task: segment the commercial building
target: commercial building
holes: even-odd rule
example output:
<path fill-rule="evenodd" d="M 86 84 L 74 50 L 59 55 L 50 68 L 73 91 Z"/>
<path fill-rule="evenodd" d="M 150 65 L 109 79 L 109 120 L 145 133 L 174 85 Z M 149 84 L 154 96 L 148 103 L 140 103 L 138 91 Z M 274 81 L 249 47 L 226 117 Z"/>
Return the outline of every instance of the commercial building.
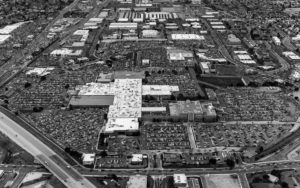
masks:
<path fill-rule="evenodd" d="M 200 62 L 199 66 L 200 64 L 200 70 L 201 68 L 202 73 L 209 74 L 210 72 L 210 62 Z"/>
<path fill-rule="evenodd" d="M 135 22 L 143 22 L 144 20 L 144 14 L 143 13 L 135 12 L 132 14 L 132 21 Z"/>
<path fill-rule="evenodd" d="M 229 46 L 230 45 L 240 45 L 241 44 L 241 40 L 238 38 L 233 34 L 229 34 L 228 37 Z"/>
<path fill-rule="evenodd" d="M 300 56 L 295 53 L 291 51 L 285 51 L 287 52 L 283 52 L 282 54 L 291 61 L 294 62 L 300 62 Z"/>
<path fill-rule="evenodd" d="M 179 88 L 178 86 L 162 85 L 143 85 L 142 88 L 142 95 L 160 96 L 168 96 L 172 95 L 173 92 L 179 92 Z"/>
<path fill-rule="evenodd" d="M 97 155 L 93 154 L 86 154 L 84 153 L 82 157 L 83 166 L 84 165 L 93 165 L 95 160 L 95 156 Z"/>
<path fill-rule="evenodd" d="M 178 101 L 175 103 L 169 103 L 170 116 L 174 119 L 180 119 L 186 121 L 211 122 L 216 121 L 216 117 L 217 115 L 215 110 L 212 104 L 210 103 L 205 103 L 201 104 L 200 101 L 192 101 L 186 100 L 188 101 Z"/>
<path fill-rule="evenodd" d="M 188 101 L 178 101 L 175 103 L 169 103 L 170 115 L 172 117 L 176 118 L 185 119 L 188 121 L 202 121 L 203 117 L 203 112 L 202 107 L 200 103 L 200 101 L 192 101 L 186 100 Z"/>
<path fill-rule="evenodd" d="M 100 14 L 98 16 L 98 18 L 103 18 L 103 19 L 107 17 L 108 15 L 108 11 L 104 11 L 100 12 Z"/>
<path fill-rule="evenodd" d="M 178 18 L 178 15 L 176 13 L 164 12 L 145 12 L 145 19 L 151 20 L 166 21 L 168 19 L 174 19 Z"/>
<path fill-rule="evenodd" d="M 206 122 L 213 122 L 217 121 L 217 114 L 215 109 L 213 105 L 211 104 L 213 103 L 205 103 L 201 104 L 203 112 L 203 121 Z"/>
<path fill-rule="evenodd" d="M 145 154 L 132 154 L 131 163 L 133 165 L 142 165 L 144 160 L 147 160 L 148 156 Z"/>
<path fill-rule="evenodd" d="M 247 51 L 239 50 L 241 51 L 236 51 L 232 52 L 235 54 L 233 54 L 235 59 L 239 60 L 241 63 L 248 64 L 254 64 L 256 63 L 251 57 L 248 53 Z"/>
<path fill-rule="evenodd" d="M 194 66 L 195 62 L 196 62 L 194 58 L 194 53 L 190 51 L 186 50 L 184 50 L 173 48 L 168 48 L 167 51 L 167 55 L 170 62 L 173 66 Z"/>
<path fill-rule="evenodd" d="M 117 22 L 119 23 L 112 23 L 109 25 L 109 29 L 125 29 L 129 30 L 133 29 L 137 29 L 137 25 L 138 27 L 137 23 L 121 23 Z"/>
<path fill-rule="evenodd" d="M 53 56 L 64 56 L 62 57 L 69 56 L 80 56 L 82 54 L 82 50 L 74 50 L 66 48 L 60 48 L 62 49 L 57 49 L 51 52 L 50 55 Z"/>
<path fill-rule="evenodd" d="M 157 30 L 153 30 L 147 29 L 149 30 L 143 30 L 142 33 L 143 38 L 155 38 L 159 36 L 159 32 Z"/>
<path fill-rule="evenodd" d="M 69 102 L 68 108 L 92 108 L 107 107 L 113 104 L 114 98 L 114 96 L 108 96 L 110 95 L 105 96 L 93 95 L 74 95 L 76 96 L 72 96 Z"/>
<path fill-rule="evenodd" d="M 101 83 L 108 83 L 112 81 L 113 79 L 113 74 L 111 73 L 102 73 L 104 72 L 100 73 L 96 80 L 96 82 Z"/>
<path fill-rule="evenodd" d="M 127 184 L 127 188 L 147 188 L 147 176 L 141 175 L 133 175 L 135 176 L 130 176 L 128 181 Z"/>
<path fill-rule="evenodd" d="M 27 71 L 26 74 L 27 75 L 40 76 L 44 76 L 50 74 L 53 69 L 54 71 L 54 67 L 48 67 L 46 68 L 33 68 Z"/>
<path fill-rule="evenodd" d="M 109 105 L 109 110 L 107 115 L 108 119 L 105 126 L 102 131 L 106 134 L 124 134 L 131 135 L 135 134 L 139 132 L 139 120 L 142 116 L 142 96 L 149 95 L 160 97 L 161 96 L 170 96 L 174 92 L 178 92 L 179 90 L 178 86 L 158 85 L 146 85 L 142 86 L 142 78 L 127 78 L 125 79 L 117 79 L 113 82 L 105 83 L 106 82 L 98 83 L 89 83 L 85 85 L 76 86 L 75 90 L 79 91 L 78 92 L 78 96 L 73 96 L 70 102 L 70 105 L 81 106 L 91 106 L 93 105 L 98 106 L 105 105 Z M 134 73 L 133 76 L 137 76 Z M 94 101 L 98 99 L 100 101 Z M 144 111 L 149 109 L 144 109 Z M 163 109 L 164 111 L 167 109 Z"/>
<path fill-rule="evenodd" d="M 281 45 L 281 41 L 277 36 L 273 36 L 272 38 L 272 42 L 273 41 L 275 45 Z"/>
<path fill-rule="evenodd" d="M 205 39 L 204 36 L 199 35 L 195 34 L 172 34 L 171 37 L 172 40 L 203 40 Z"/>
<path fill-rule="evenodd" d="M 175 174 L 173 175 L 174 183 L 174 187 L 177 188 L 183 187 L 187 187 L 187 178 L 185 174 Z"/>

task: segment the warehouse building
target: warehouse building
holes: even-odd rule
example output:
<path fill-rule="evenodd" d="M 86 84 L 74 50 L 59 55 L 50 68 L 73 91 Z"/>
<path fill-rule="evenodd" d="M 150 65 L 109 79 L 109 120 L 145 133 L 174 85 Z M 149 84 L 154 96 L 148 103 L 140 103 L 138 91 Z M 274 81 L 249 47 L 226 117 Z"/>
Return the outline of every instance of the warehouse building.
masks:
<path fill-rule="evenodd" d="M 204 36 L 199 35 L 195 34 L 172 34 L 171 36 L 172 40 L 203 40 L 205 39 Z"/>
<path fill-rule="evenodd" d="M 137 29 L 137 25 L 138 27 L 137 23 L 121 23 L 117 22 L 119 23 L 112 23 L 109 25 L 109 29 L 124 29 L 128 30 L 135 29 L 133 30 Z"/>

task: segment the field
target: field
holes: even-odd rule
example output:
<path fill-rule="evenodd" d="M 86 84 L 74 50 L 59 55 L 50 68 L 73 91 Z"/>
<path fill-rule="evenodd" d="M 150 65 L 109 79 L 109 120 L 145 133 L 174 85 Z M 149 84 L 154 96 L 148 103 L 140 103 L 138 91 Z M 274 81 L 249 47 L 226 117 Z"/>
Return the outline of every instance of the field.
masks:
<path fill-rule="evenodd" d="M 214 175 L 205 175 L 205 179 L 207 186 L 207 188 L 241 188 L 241 184 L 237 175 L 235 174 L 216 174 Z"/>

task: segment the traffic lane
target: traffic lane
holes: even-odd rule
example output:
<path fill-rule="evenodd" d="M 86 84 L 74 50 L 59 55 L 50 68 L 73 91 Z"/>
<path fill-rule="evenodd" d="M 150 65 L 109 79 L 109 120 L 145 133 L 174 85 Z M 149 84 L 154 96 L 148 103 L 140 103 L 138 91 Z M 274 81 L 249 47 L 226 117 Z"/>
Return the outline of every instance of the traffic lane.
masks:
<path fill-rule="evenodd" d="M 56 175 L 58 175 L 62 181 L 67 182 L 67 179 L 70 177 L 67 175 L 62 171 L 58 168 L 56 167 L 59 165 L 54 163 L 56 162 L 53 162 L 50 158 L 43 155 L 39 155 L 35 157 L 48 169 L 53 173 Z"/>
<path fill-rule="evenodd" d="M 68 172 L 69 175 L 73 178 L 78 181 L 82 181 L 83 179 L 82 175 L 81 177 L 80 175 L 73 167 L 72 169 L 70 165 L 63 160 L 56 155 L 52 155 L 51 157 L 50 155 L 50 159 L 51 159 L 57 164 L 65 171 Z"/>
<path fill-rule="evenodd" d="M 0 124 L 1 124 L 0 130 L 4 131 L 9 135 L 11 139 L 18 143 L 25 148 L 31 153 L 35 155 L 44 154 L 49 155 L 47 156 L 54 155 L 55 153 L 47 148 L 42 144 L 40 140 L 36 139 L 35 137 L 22 127 L 12 120 L 5 115 L 1 112 L 0 111 L 0 116 L 1 116 L 0 120 Z"/>

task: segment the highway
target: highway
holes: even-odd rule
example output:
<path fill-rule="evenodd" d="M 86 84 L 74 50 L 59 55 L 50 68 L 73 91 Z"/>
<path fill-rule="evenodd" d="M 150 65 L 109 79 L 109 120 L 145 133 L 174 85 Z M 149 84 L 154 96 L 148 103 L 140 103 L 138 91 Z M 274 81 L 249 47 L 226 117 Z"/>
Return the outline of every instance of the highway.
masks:
<path fill-rule="evenodd" d="M 65 161 L 52 150 L 33 135 L 7 116 L 1 112 L 0 115 L 0 131 L 7 136 L 17 144 L 31 154 L 38 160 L 52 173 L 64 184 L 68 187 L 73 188 L 95 188 L 95 186 L 91 183 L 79 173 Z"/>

